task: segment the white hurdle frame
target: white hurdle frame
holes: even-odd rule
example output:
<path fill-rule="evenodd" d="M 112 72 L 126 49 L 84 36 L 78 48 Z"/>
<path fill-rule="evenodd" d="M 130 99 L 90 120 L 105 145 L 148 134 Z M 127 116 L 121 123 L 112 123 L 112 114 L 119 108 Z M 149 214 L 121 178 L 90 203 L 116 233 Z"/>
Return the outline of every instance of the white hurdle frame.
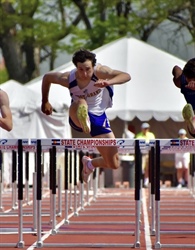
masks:
<path fill-rule="evenodd" d="M 160 239 L 160 234 L 164 233 L 169 234 L 181 234 L 181 231 L 161 231 L 160 228 L 160 157 L 161 153 L 167 153 L 186 152 L 195 153 L 195 141 L 194 139 L 184 140 L 178 139 L 175 139 L 171 140 L 156 140 L 150 141 L 151 145 L 155 145 L 156 153 L 156 183 L 156 198 L 155 196 L 156 201 L 155 206 L 156 204 L 155 210 L 156 226 L 156 230 L 155 249 L 164 248 L 162 247 L 170 248 L 174 247 L 179 249 L 180 248 L 184 249 L 193 248 L 194 250 L 194 244 L 161 244 Z M 187 234 L 194 234 L 194 231 L 188 231 Z M 193 196 L 192 199 L 194 198 Z"/>
<path fill-rule="evenodd" d="M 136 141 L 139 141 L 139 147 L 141 151 L 148 151 L 151 146 L 155 146 L 156 149 L 159 150 L 159 158 L 161 153 L 186 152 L 195 153 L 195 140 L 187 139 L 189 140 L 162 140 L 151 140 L 149 144 L 146 144 L 144 140 L 116 139 L 82 139 L 77 139 L 24 139 L 20 140 L 14 139 L 4 139 L 0 140 L 0 150 L 4 151 L 17 150 L 21 150 L 29 152 L 37 152 L 38 145 L 40 142 L 41 150 L 39 153 L 41 155 L 42 150 L 45 151 L 49 151 L 50 148 L 54 146 L 59 150 L 63 150 L 66 148 L 70 150 L 79 150 L 96 152 L 96 146 L 108 146 L 117 146 L 120 152 L 130 153 L 135 152 L 135 145 Z M 140 248 L 140 234 L 139 230 L 140 220 L 140 209 L 141 205 L 139 199 L 136 203 L 136 217 L 135 242 L 133 245 L 129 244 L 110 244 L 108 245 L 103 243 L 95 244 L 80 244 L 84 247 L 129 247 Z M 175 244 L 161 244 L 160 239 L 160 233 L 162 233 L 160 230 L 160 203 L 157 198 L 155 211 L 156 219 L 156 237 L 155 248 L 170 247 L 176 247 L 180 248 L 185 246 Z M 37 248 L 46 247 L 62 247 L 62 244 L 44 244 L 41 237 L 41 199 L 37 199 L 37 237 L 38 235 L 37 244 Z M 19 200 L 19 207 L 18 211 L 19 221 L 19 239 L 17 244 L 12 244 L 2 243 L 0 247 L 13 247 L 23 248 L 24 246 L 22 227 L 22 207 L 21 200 Z M 77 246 L 77 244 L 70 244 L 66 243 L 68 244 L 63 244 L 63 247 L 68 247 Z M 192 183 L 192 198 L 194 198 L 194 183 Z M 193 248 L 194 246 L 185 244 L 186 248 Z M 74 214 L 78 213 L 77 207 L 74 207 Z M 39 155 L 37 162 L 41 162 L 41 157 Z M 75 194 L 78 190 L 74 187 Z M 37 180 L 41 177 L 37 174 Z M 53 215 L 52 219 L 54 220 L 55 216 Z M 53 229 L 55 230 L 55 225 L 53 225 Z M 53 197 L 54 201 L 55 203 L 55 197 Z M 159 144 L 158 146 L 157 141 Z"/>
<path fill-rule="evenodd" d="M 135 141 L 133 140 L 113 139 L 114 140 L 104 139 L 99 139 L 97 140 L 91 139 L 44 139 L 40 140 L 32 139 L 21 139 L 22 147 L 22 151 L 35 152 L 36 150 L 37 156 L 37 163 L 41 164 L 41 158 L 40 153 L 41 155 L 40 148 L 38 151 L 38 145 L 36 144 L 41 144 L 41 150 L 47 151 L 53 146 L 55 146 L 61 150 L 65 148 L 70 148 L 70 143 L 72 149 L 77 150 L 92 151 L 93 153 L 96 149 L 96 145 L 101 144 L 101 146 L 105 146 L 109 144 L 109 146 L 117 146 L 123 150 L 126 150 L 126 153 L 134 150 Z M 41 200 L 42 199 L 38 198 L 36 206 L 37 206 L 37 237 L 38 235 L 37 243 L 37 247 L 40 248 L 44 245 L 41 239 Z M 0 150 L 6 150 L 4 151 L 14 150 L 18 150 L 18 139 L 4 139 L 0 141 Z M 140 244 L 139 239 L 139 235 L 136 235 L 139 230 L 135 230 L 136 241 L 133 245 L 127 244 L 119 244 L 119 247 L 129 247 L 134 246 L 139 247 Z M 22 231 L 20 231 L 19 237 L 19 241 L 17 245 L 21 249 L 24 245 Z M 41 179 L 40 173 L 37 173 L 37 188 L 38 190 L 40 185 L 38 181 L 40 177 Z M 136 218 L 140 223 L 140 213 L 138 210 Z M 22 209 L 19 203 L 19 213 L 21 214 Z M 75 207 L 74 213 L 77 213 L 78 211 L 77 207 Z M 144 144 L 144 141 L 140 142 L 141 148 Z M 63 246 L 65 247 L 69 247 L 69 243 Z M 137 209 L 141 205 L 137 203 Z M 137 221 L 136 225 L 140 225 Z M 75 193 L 77 191 L 75 187 Z M 104 243 L 99 245 L 105 245 Z M 97 186 L 97 183 L 94 184 Z M 60 141 L 60 145 L 58 144 Z M 21 218 L 20 219 L 22 222 Z"/>

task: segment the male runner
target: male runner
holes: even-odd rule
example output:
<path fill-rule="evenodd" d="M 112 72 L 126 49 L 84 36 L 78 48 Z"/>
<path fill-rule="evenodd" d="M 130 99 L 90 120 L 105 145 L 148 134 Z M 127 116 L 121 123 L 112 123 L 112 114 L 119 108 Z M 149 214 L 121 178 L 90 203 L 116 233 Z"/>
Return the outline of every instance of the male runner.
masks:
<path fill-rule="evenodd" d="M 109 122 L 105 113 L 106 109 L 112 106 L 113 89 L 113 85 L 118 84 L 122 84 L 129 81 L 131 78 L 129 74 L 121 71 L 112 69 L 106 66 L 99 64 L 96 65 L 96 55 L 88 50 L 80 49 L 73 54 L 72 61 L 76 68 L 68 72 L 63 73 L 57 72 L 50 72 L 44 75 L 42 82 L 42 112 L 48 115 L 52 115 L 52 106 L 49 102 L 49 92 L 51 83 L 58 84 L 69 89 L 72 100 L 69 110 L 69 122 L 72 128 L 76 130 L 90 135 L 94 138 L 105 138 L 110 139 L 115 138 L 110 126 Z M 111 146 L 96 147 L 97 148 L 101 156 L 93 159 L 86 156 L 82 158 L 83 166 L 82 177 L 84 182 L 88 182 L 90 178 L 90 175 L 96 167 L 116 169 L 119 167 L 119 159 L 117 147 Z"/>
<path fill-rule="evenodd" d="M 195 58 L 191 58 L 185 65 L 183 69 L 183 70 L 178 66 L 177 65 L 173 67 L 172 73 L 174 77 L 173 76 L 173 81 L 176 86 L 177 87 L 181 89 L 181 93 L 183 94 L 185 99 L 187 103 L 184 107 L 182 111 L 183 117 L 187 124 L 187 127 L 189 132 L 191 136 L 195 138 L 195 117 L 194 113 L 195 107 Z"/>

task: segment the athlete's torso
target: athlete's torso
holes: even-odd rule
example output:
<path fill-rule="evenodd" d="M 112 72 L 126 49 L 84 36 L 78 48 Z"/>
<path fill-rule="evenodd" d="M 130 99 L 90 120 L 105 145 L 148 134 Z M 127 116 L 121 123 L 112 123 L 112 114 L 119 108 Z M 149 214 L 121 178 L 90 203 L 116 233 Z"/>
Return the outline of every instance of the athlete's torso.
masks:
<path fill-rule="evenodd" d="M 191 104 L 193 108 L 194 111 L 195 109 L 195 91 L 187 88 L 185 87 L 187 84 L 187 82 L 185 77 L 182 73 L 181 80 L 181 93 L 184 95 L 186 102 Z"/>
<path fill-rule="evenodd" d="M 106 109 L 112 106 L 113 86 L 108 86 L 104 88 L 99 88 L 94 86 L 94 84 L 97 80 L 98 79 L 95 74 L 95 67 L 94 69 L 94 73 L 88 85 L 82 89 L 78 86 L 75 73 L 76 73 L 76 69 L 75 69 L 70 72 L 69 79 L 69 89 L 72 100 L 72 101 L 76 101 L 80 98 L 84 98 L 86 101 L 88 105 L 88 111 L 96 115 L 100 115 L 104 113 Z"/>

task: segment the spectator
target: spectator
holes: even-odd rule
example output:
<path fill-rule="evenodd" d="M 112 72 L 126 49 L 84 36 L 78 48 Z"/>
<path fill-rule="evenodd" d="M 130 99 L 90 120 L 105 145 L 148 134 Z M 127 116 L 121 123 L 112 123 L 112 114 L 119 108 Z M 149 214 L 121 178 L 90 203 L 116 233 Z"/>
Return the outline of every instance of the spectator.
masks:
<path fill-rule="evenodd" d="M 179 188 L 183 188 L 181 187 L 187 186 L 188 180 L 188 172 L 190 160 L 190 153 L 186 152 L 183 152 L 179 153 L 175 153 L 175 166 L 177 174 L 177 180 L 178 184 L 177 187 Z M 185 129 L 180 129 L 178 132 L 179 139 L 189 139 L 186 136 L 187 133 Z"/>
<path fill-rule="evenodd" d="M 150 125 L 148 123 L 144 122 L 141 126 L 141 132 L 137 133 L 135 137 L 137 139 L 143 139 L 147 142 L 149 142 L 149 140 L 155 139 L 155 135 L 151 132 L 150 131 Z M 142 154 L 142 170 L 144 177 L 144 187 L 148 187 L 149 181 L 149 155 L 147 154 Z"/>

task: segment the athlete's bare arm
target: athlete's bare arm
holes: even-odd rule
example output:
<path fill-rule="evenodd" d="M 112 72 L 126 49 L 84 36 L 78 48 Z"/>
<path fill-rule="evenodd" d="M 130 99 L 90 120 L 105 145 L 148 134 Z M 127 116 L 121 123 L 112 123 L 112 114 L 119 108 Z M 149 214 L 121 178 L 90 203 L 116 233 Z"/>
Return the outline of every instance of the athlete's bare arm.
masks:
<path fill-rule="evenodd" d="M 183 72 L 181 68 L 177 66 L 175 66 L 172 71 L 173 77 L 174 75 L 173 80 L 174 84 L 179 88 L 181 88 L 181 78 L 182 72 Z M 184 87 L 191 89 L 191 90 L 195 90 L 195 78 L 191 79 L 186 78 L 188 84 Z"/>
<path fill-rule="evenodd" d="M 68 82 L 69 74 L 71 73 L 67 72 L 63 73 L 57 72 L 50 72 L 46 74 L 45 74 L 42 81 L 42 104 L 41 108 L 42 112 L 46 114 L 46 115 L 50 115 L 51 114 L 53 109 L 51 104 L 49 102 L 49 95 L 50 87 L 52 83 L 54 84 L 58 84 L 64 87 L 68 88 L 69 83 Z"/>
<path fill-rule="evenodd" d="M 185 87 L 192 90 L 195 90 L 195 80 L 190 80 L 186 86 Z"/>
<path fill-rule="evenodd" d="M 176 87 L 181 88 L 181 80 L 182 70 L 179 66 L 175 65 L 177 66 L 174 66 L 172 71 L 173 77 L 173 81 Z"/>
<path fill-rule="evenodd" d="M 98 65 L 96 69 L 96 74 L 99 79 L 98 80 L 95 84 L 95 86 L 100 87 L 104 87 L 110 85 L 122 84 L 131 80 L 131 76 L 128 73 L 117 70 L 112 69 L 107 66 L 99 65 Z"/>
<path fill-rule="evenodd" d="M 0 127 L 8 131 L 11 131 L 13 127 L 12 116 L 11 110 L 9 104 L 9 100 L 8 96 L 6 92 L 2 90 L 0 90 L 0 112 L 2 117 L 0 117 Z"/>

